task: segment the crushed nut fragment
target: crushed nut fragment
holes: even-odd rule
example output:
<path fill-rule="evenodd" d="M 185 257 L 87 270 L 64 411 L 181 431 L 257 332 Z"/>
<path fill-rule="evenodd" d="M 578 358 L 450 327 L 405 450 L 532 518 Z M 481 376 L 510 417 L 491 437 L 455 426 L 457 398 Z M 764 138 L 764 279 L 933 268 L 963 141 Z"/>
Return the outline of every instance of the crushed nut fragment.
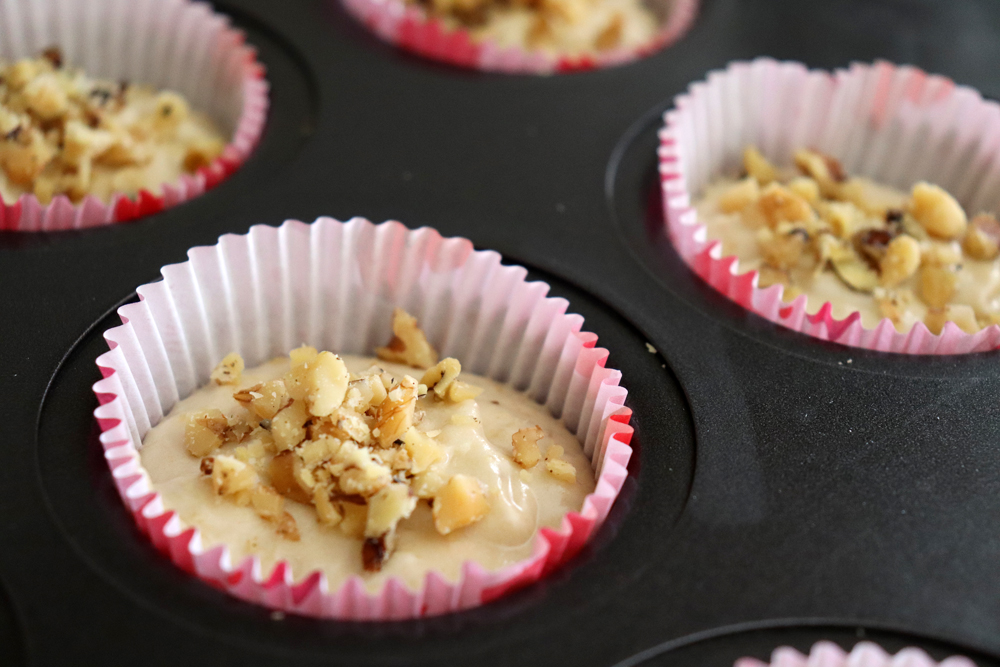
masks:
<path fill-rule="evenodd" d="M 552 476 L 561 481 L 572 484 L 576 483 L 576 470 L 573 465 L 561 458 L 565 452 L 561 446 L 553 445 L 547 450 L 545 458 L 546 469 Z"/>
<path fill-rule="evenodd" d="M 226 356 L 216 367 L 211 373 L 210 377 L 217 385 L 232 384 L 238 384 L 245 366 L 243 358 L 237 353 L 233 352 Z"/>
<path fill-rule="evenodd" d="M 529 469 L 535 466 L 541 458 L 540 450 L 537 443 L 545 436 L 540 426 L 537 425 L 533 427 L 521 429 L 514 433 L 512 438 L 513 454 L 513 461 L 525 469 Z"/>
<path fill-rule="evenodd" d="M 454 475 L 444 486 L 439 489 L 434 497 L 432 508 L 435 527 L 440 534 L 445 535 L 474 523 L 485 517 L 490 508 L 481 484 L 476 478 L 465 475 Z"/>
<path fill-rule="evenodd" d="M 410 315 L 401 308 L 396 308 L 393 313 L 392 327 L 394 335 L 388 346 L 377 348 L 376 353 L 379 358 L 387 361 L 405 364 L 417 368 L 428 368 L 435 365 L 439 359 L 437 353 L 427 340 L 423 331 L 418 327 L 416 318 Z"/>

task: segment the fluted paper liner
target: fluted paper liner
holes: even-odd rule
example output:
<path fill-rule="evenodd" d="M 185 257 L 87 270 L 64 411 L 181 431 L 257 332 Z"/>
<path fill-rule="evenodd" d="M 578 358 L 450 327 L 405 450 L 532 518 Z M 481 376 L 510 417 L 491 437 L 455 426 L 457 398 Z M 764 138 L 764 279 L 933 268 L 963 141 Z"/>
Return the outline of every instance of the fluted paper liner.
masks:
<path fill-rule="evenodd" d="M 860 642 L 848 653 L 832 642 L 820 641 L 812 647 L 808 656 L 802 654 L 790 647 L 780 647 L 773 652 L 770 663 L 751 658 L 742 658 L 736 661 L 734 667 L 976 667 L 968 658 L 957 656 L 950 657 L 939 663 L 935 661 L 919 648 L 904 648 L 894 655 L 889 654 L 873 642 Z"/>
<path fill-rule="evenodd" d="M 574 556 L 604 521 L 627 476 L 632 431 L 620 371 L 604 368 L 608 351 L 595 347 L 596 336 L 581 331 L 583 317 L 566 314 L 567 300 L 547 297 L 548 284 L 525 281 L 525 268 L 502 265 L 499 253 L 475 250 L 467 239 L 442 237 L 429 227 L 410 231 L 396 221 L 376 225 L 358 217 L 346 223 L 322 217 L 312 224 L 289 220 L 280 227 L 254 226 L 247 235 L 224 235 L 216 246 L 192 248 L 187 262 L 163 267 L 163 280 L 138 287 L 139 302 L 119 308 L 123 324 L 104 333 L 111 350 L 96 359 L 104 378 L 93 386 L 101 405 L 94 413 L 102 430 L 100 439 L 119 492 L 141 528 L 180 567 L 244 599 L 291 613 L 350 620 L 401 619 L 471 608 L 535 580 Z M 250 368 L 304 343 L 346 354 L 370 354 L 390 336 L 392 307 L 399 306 L 417 316 L 430 341 L 443 355 L 459 358 L 464 369 L 513 386 L 549 408 L 579 439 L 595 470 L 596 486 L 579 511 L 565 515 L 559 530 L 540 529 L 530 558 L 491 572 L 469 561 L 454 584 L 435 572 L 427 575 L 421 590 L 412 592 L 401 580 L 392 579 L 378 592 L 370 595 L 357 575 L 332 592 L 322 572 L 293 572 L 285 561 L 264 573 L 256 556 L 232 564 L 227 547 L 203 545 L 197 527 L 184 525 L 173 511 L 166 511 L 138 457 L 142 438 L 182 398 L 208 382 L 211 370 L 226 353 L 238 350 Z"/>
<path fill-rule="evenodd" d="M 162 184 L 160 195 L 143 189 L 133 198 L 119 192 L 107 204 L 91 195 L 74 205 L 65 195 L 56 196 L 45 206 L 32 194 L 24 194 L 13 202 L 0 201 L 0 230 L 23 231 L 50 231 L 93 227 L 132 220 L 180 204 L 214 187 L 239 168 L 260 139 L 268 106 L 268 85 L 254 49 L 245 43 L 245 33 L 231 27 L 229 18 L 214 12 L 207 3 L 184 0 L 36 0 L 28 3 L 15 0 L 0 0 L 0 60 L 36 57 L 45 47 L 59 46 L 68 65 L 82 68 L 89 77 L 130 81 L 181 92 L 194 108 L 208 114 L 230 140 L 219 157 L 192 175 L 185 174 L 175 182 Z"/>
<path fill-rule="evenodd" d="M 970 335 L 949 321 L 937 336 L 919 322 L 906 333 L 899 333 L 887 318 L 871 329 L 864 328 L 857 312 L 841 320 L 834 319 L 828 302 L 811 315 L 806 310 L 806 294 L 789 303 L 782 301 L 783 285 L 759 289 L 757 271 L 740 272 L 736 256 L 722 257 L 721 242 L 709 240 L 691 202 L 715 177 L 738 175 L 744 146 L 754 143 L 771 161 L 786 165 L 796 147 L 811 147 L 838 158 L 849 173 L 861 175 L 907 190 L 920 179 L 936 183 L 955 195 L 967 211 L 1000 210 L 1000 104 L 984 100 L 977 91 L 915 68 L 882 62 L 858 64 L 831 72 L 811 70 L 798 63 L 760 59 L 750 62 L 736 62 L 691 86 L 688 92 L 677 97 L 660 133 L 659 164 L 666 220 L 671 240 L 683 260 L 705 281 L 742 306 L 778 324 L 815 337 L 855 347 L 912 354 L 957 354 L 1000 348 L 1000 327 L 994 325 Z"/>
<path fill-rule="evenodd" d="M 502 47 L 489 39 L 475 40 L 469 31 L 462 28 L 449 28 L 440 19 L 429 16 L 423 9 L 400 0 L 342 0 L 345 8 L 359 21 L 386 42 L 425 57 L 462 67 L 515 74 L 547 74 L 594 69 L 622 64 L 648 55 L 664 48 L 675 42 L 688 31 L 698 11 L 699 0 L 650 0 L 664 16 L 661 28 L 651 42 L 639 48 L 623 48 L 611 49 L 593 56 L 559 56 L 539 50 L 527 50 L 516 47 Z"/>

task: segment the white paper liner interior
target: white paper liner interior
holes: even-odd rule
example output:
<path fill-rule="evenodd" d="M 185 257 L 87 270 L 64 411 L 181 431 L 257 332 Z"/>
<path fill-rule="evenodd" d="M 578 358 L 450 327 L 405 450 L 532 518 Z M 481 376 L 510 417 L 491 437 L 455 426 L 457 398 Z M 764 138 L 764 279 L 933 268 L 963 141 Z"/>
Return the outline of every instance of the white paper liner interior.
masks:
<path fill-rule="evenodd" d="M 596 337 L 579 333 L 583 318 L 566 314 L 567 300 L 547 297 L 547 284 L 525 281 L 526 269 L 502 265 L 496 252 L 474 250 L 467 239 L 444 239 L 428 227 L 411 232 L 397 222 L 375 225 L 359 218 L 346 223 L 323 217 L 312 224 L 290 221 L 280 227 L 254 226 L 248 235 L 225 235 L 216 246 L 191 249 L 188 262 L 163 267 L 163 280 L 139 287 L 140 302 L 120 308 L 124 324 L 105 333 L 112 350 L 97 360 L 106 377 L 94 387 L 104 404 L 94 413 L 106 428 L 101 437 L 123 496 L 132 509 L 152 516 L 164 512 L 161 503 L 147 503 L 152 487 L 136 453 L 142 438 L 181 399 L 208 382 L 211 369 L 230 351 L 240 352 L 249 368 L 305 343 L 345 354 L 370 354 L 388 339 L 393 308 L 398 305 L 417 317 L 430 340 L 443 356 L 456 356 L 465 370 L 513 385 L 547 406 L 580 440 L 595 469 L 598 485 L 580 511 L 599 526 L 622 484 L 630 450 L 620 441 L 621 425 L 610 417 L 621 413 L 626 393 L 619 385 L 620 372 L 602 367 L 606 352 L 591 348 Z M 525 572 L 512 566 L 485 583 L 494 585 Z M 178 535 L 182 527 L 175 518 L 168 527 L 169 534 Z M 196 539 L 191 549 L 204 550 Z M 474 595 L 462 605 L 477 603 Z"/>
<path fill-rule="evenodd" d="M 976 90 L 956 85 L 945 77 L 928 75 L 915 68 L 879 62 L 871 66 L 855 63 L 847 70 L 828 72 L 808 69 L 802 64 L 761 59 L 748 63 L 736 63 L 724 72 L 711 72 L 707 84 L 694 84 L 683 111 L 689 120 L 679 148 L 690 194 L 696 198 L 715 177 L 741 173 L 743 147 L 753 144 L 774 164 L 790 166 L 796 148 L 811 147 L 838 158 L 850 174 L 865 176 L 907 191 L 921 179 L 933 182 L 951 192 L 969 213 L 1000 210 L 1000 104 L 984 100 Z"/>

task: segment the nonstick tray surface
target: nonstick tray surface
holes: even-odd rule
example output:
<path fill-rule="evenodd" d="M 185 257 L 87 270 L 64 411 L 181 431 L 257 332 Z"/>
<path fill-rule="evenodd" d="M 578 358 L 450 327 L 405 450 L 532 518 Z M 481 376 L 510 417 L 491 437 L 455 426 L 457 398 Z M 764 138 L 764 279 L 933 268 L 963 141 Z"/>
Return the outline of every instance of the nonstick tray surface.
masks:
<path fill-rule="evenodd" d="M 353 22 L 334 1 L 229 0 L 216 6 L 244 29 L 268 70 L 273 102 L 262 144 L 243 168 L 218 188 L 187 204 L 133 223 L 82 232 L 0 235 L 0 280 L 5 287 L 0 322 L 0 665 L 437 665 L 729 665 L 742 654 L 764 658 L 780 643 L 804 649 L 824 637 L 848 647 L 866 637 L 891 650 L 918 644 L 937 657 L 964 652 L 983 666 L 1000 664 L 1000 454 L 998 353 L 936 358 L 896 356 L 840 347 L 795 334 L 745 312 L 708 288 L 684 266 L 664 238 L 655 163 L 656 132 L 673 96 L 732 60 L 766 55 L 828 69 L 880 58 L 919 66 L 1000 98 L 1000 2 L 976 0 L 705 0 L 693 29 L 675 46 L 640 62 L 615 69 L 548 77 L 491 75 L 439 65 L 390 48 Z M 636 431 L 630 477 L 606 525 L 575 562 L 537 584 L 471 612 L 409 622 L 352 624 L 277 615 L 227 596 L 177 570 L 139 533 L 117 495 L 100 451 L 92 413 L 102 332 L 117 323 L 116 308 L 193 246 L 211 244 L 223 233 L 323 215 L 390 219 L 466 237 L 527 267 L 582 314 L 624 376 Z"/>

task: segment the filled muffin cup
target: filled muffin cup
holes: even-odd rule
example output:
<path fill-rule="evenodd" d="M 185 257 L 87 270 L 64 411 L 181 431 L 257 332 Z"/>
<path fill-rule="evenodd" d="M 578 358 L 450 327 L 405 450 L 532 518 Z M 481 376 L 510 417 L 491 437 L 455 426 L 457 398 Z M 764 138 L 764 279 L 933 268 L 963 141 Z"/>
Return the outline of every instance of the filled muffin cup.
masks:
<path fill-rule="evenodd" d="M 816 643 L 811 649 L 809 655 L 804 655 L 790 647 L 780 647 L 774 651 L 769 663 L 751 658 L 742 658 L 736 661 L 734 667 L 888 667 L 905 665 L 909 667 L 975 667 L 974 663 L 967 658 L 959 656 L 950 657 L 938 663 L 919 648 L 905 648 L 892 656 L 876 644 L 869 642 L 860 642 L 848 653 L 832 642 L 822 641 Z"/>
<path fill-rule="evenodd" d="M 587 53 L 561 53 L 557 50 L 533 47 L 526 44 L 504 45 L 491 36 L 477 36 L 470 28 L 449 23 L 429 13 L 424 7 L 401 0 L 342 0 L 344 7 L 360 22 L 385 42 L 427 58 L 466 68 L 515 74 L 532 74 L 541 75 L 589 70 L 619 65 L 647 56 L 673 44 L 689 30 L 696 16 L 699 5 L 699 0 L 644 0 L 643 5 L 655 18 L 657 26 L 649 38 L 635 45 L 620 45 Z"/>
<path fill-rule="evenodd" d="M 411 231 L 396 221 L 376 225 L 359 217 L 345 223 L 322 217 L 310 224 L 289 220 L 279 227 L 253 226 L 247 235 L 224 235 L 216 246 L 192 248 L 187 262 L 163 267 L 163 280 L 138 287 L 139 301 L 119 308 L 123 324 L 104 333 L 111 350 L 96 360 L 104 378 L 93 386 L 101 405 L 95 410 L 105 456 L 124 503 L 152 542 L 180 568 L 242 599 L 285 612 L 345 620 L 393 620 L 441 614 L 478 606 L 541 578 L 577 554 L 604 521 L 627 476 L 632 431 L 619 371 L 603 367 L 609 352 L 595 346 L 597 336 L 581 331 L 582 317 L 566 313 L 567 300 L 547 297 L 547 284 L 525 281 L 526 269 L 502 264 L 499 253 L 474 250 L 468 239 L 444 238 L 429 227 Z M 418 317 L 431 344 L 445 356 L 457 357 L 464 369 L 521 391 L 546 408 L 576 436 L 592 466 L 596 486 L 577 511 L 565 514 L 558 529 L 543 527 L 535 534 L 530 557 L 493 571 L 466 560 L 455 581 L 431 570 L 416 591 L 394 577 L 372 593 L 356 573 L 332 591 L 323 571 L 294 572 L 284 560 L 265 573 L 257 554 L 233 563 L 227 544 L 204 544 L 198 526 L 186 524 L 163 503 L 139 457 L 143 438 L 178 402 L 205 384 L 218 361 L 232 350 L 240 353 L 250 368 L 303 343 L 338 353 L 370 355 L 385 339 L 396 306 Z"/>
<path fill-rule="evenodd" d="M 1000 211 L 1000 107 L 969 88 L 909 66 L 886 63 L 858 64 L 831 72 L 811 70 L 799 63 L 759 59 L 749 62 L 736 62 L 695 84 L 675 99 L 674 107 L 665 114 L 658 153 L 664 211 L 670 240 L 684 262 L 711 286 L 745 308 L 776 323 L 814 337 L 854 347 L 910 354 L 953 354 L 985 351 L 1000 348 L 1000 326 L 993 324 L 969 334 L 948 320 L 936 336 L 920 321 L 901 333 L 887 317 L 871 328 L 864 327 L 859 311 L 837 320 L 831 302 L 809 303 L 805 293 L 786 303 L 782 284 L 759 288 L 759 271 L 741 271 L 737 256 L 724 256 L 720 240 L 710 240 L 694 202 L 716 179 L 739 176 L 744 148 L 753 145 L 774 164 L 788 164 L 795 149 L 807 148 L 835 158 L 846 171 L 908 192 L 914 184 L 924 180 L 946 189 L 971 216 L 980 211 Z"/>
<path fill-rule="evenodd" d="M 15 201 L 0 201 L 0 231 L 51 231 L 94 227 L 133 220 L 185 202 L 216 186 L 240 167 L 260 140 L 268 108 L 268 85 L 254 48 L 246 44 L 244 32 L 233 28 L 228 17 L 213 11 L 207 3 L 184 0 L 136 0 L 124 3 L 113 0 L 60 1 L 52 0 L 30 4 L 0 3 L 0 23 L 5 27 L 0 40 L 0 59 L 10 62 L 37 57 L 48 49 L 56 49 L 62 62 L 96 79 L 143 84 L 181 94 L 193 110 L 208 114 L 227 142 L 220 154 L 174 181 L 140 189 L 136 194 L 114 193 L 107 203 L 89 193 L 76 203 L 60 193 L 44 204 L 31 192 L 20 195 Z"/>

